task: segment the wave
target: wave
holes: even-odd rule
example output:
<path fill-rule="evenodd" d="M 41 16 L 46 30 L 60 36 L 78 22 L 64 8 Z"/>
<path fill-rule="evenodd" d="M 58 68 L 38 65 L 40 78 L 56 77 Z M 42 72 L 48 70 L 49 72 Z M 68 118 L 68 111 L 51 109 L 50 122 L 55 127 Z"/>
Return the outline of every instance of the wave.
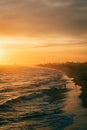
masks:
<path fill-rule="evenodd" d="M 15 130 L 13 129 L 20 130 L 18 129 L 31 130 L 40 130 L 45 128 L 48 130 L 59 130 L 57 129 L 61 130 L 66 126 L 72 123 L 73 119 L 73 116 L 64 114 L 63 110 L 61 109 L 64 107 L 63 100 L 64 102 L 66 96 L 66 92 L 70 90 L 66 88 L 65 88 L 64 84 L 66 84 L 66 80 L 63 81 L 62 78 L 62 73 L 59 72 L 54 70 L 48 69 L 42 69 L 38 68 L 40 69 L 28 70 L 26 68 L 26 72 L 23 71 L 23 75 L 16 75 L 12 77 L 9 77 L 11 82 L 5 85 L 7 85 L 8 86 L 3 86 L 0 91 L 2 102 L 2 104 L 0 104 L 0 116 L 1 114 L 0 121 L 0 125 L 2 130 L 4 130 L 6 127 L 6 130 L 11 130 L 9 129 Z M 27 73 L 31 72 L 30 73 L 30 74 Z M 12 73 L 14 72 L 13 70 Z M 23 78 L 24 76 L 24 80 Z"/>

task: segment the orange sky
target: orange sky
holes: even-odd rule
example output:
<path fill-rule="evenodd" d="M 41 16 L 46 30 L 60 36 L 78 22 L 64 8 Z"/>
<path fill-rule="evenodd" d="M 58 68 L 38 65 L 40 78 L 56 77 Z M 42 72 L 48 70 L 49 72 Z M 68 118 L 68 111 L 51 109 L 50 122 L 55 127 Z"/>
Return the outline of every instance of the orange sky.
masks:
<path fill-rule="evenodd" d="M 87 53 L 87 5 L 87 1 L 83 0 L 84 1 L 78 0 L 79 1 L 67 0 L 16 0 L 2 0 L 4 1 L 0 1 L 0 64 L 15 64 L 13 63 L 22 64 L 34 64 L 38 63 L 55 62 L 75 61 L 79 61 L 81 62 L 86 61 Z"/>
<path fill-rule="evenodd" d="M 13 44 L 12 43 L 11 44 L 12 40 L 11 38 L 11 42 L 10 43 L 6 43 L 0 44 L 0 63 L 3 64 L 15 64 L 13 63 L 22 64 L 35 64 L 40 63 L 53 62 L 57 62 L 74 61 L 86 61 L 87 47 L 82 45 L 79 46 L 79 48 L 78 48 L 78 44 L 73 46 L 73 45 L 67 44 L 65 43 L 66 45 L 63 44 L 62 46 L 61 44 L 57 45 L 56 44 L 52 45 L 48 44 L 48 46 L 44 46 L 41 44 L 40 46 L 40 42 L 38 45 L 36 40 L 36 42 L 34 41 L 29 41 L 29 43 L 22 43 L 25 41 L 17 40 L 19 41 L 18 42 L 20 41 L 20 43 L 18 43 L 14 43 L 15 42 L 17 42 L 17 41 L 13 40 Z M 5 42 L 7 42 L 6 40 Z"/>

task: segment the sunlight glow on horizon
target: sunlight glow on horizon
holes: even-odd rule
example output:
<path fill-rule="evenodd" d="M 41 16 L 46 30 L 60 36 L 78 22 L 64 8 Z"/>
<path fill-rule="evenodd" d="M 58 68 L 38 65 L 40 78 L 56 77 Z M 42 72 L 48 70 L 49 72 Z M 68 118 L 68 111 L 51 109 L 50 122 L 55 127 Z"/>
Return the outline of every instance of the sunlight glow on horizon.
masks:
<path fill-rule="evenodd" d="M 22 64 L 38 63 L 51 62 L 57 62 L 76 61 L 80 62 L 78 61 L 84 62 L 82 61 L 87 61 L 87 10 L 86 5 L 87 7 L 87 1 L 85 0 L 81 1 L 81 0 L 74 1 L 76 0 L 3 0 L 1 1 L 0 2 L 0 64 L 15 64 L 13 63 Z"/>
<path fill-rule="evenodd" d="M 4 51 L 3 47 L 1 45 L 0 47 L 0 57 L 3 55 Z"/>
<path fill-rule="evenodd" d="M 63 37 L 65 36 L 59 37 L 39 37 L 41 38 L 35 37 L 25 37 L 21 36 L 19 37 L 5 36 L 0 36 L 0 44 L 3 44 L 1 45 L 6 44 L 33 44 L 37 45 L 48 44 L 52 45 L 50 44 L 55 44 L 55 43 L 59 45 L 61 44 L 62 46 L 62 44 L 65 45 L 63 44 L 68 45 L 66 44 L 70 45 L 75 44 L 73 43 L 78 44 L 79 42 L 83 42 L 85 40 L 76 38 L 73 39 L 72 37 Z"/>
<path fill-rule="evenodd" d="M 80 39 L 73 39 L 65 37 L 55 38 L 46 37 L 44 38 L 40 38 L 22 37 L 12 37 L 2 36 L 4 37 L 0 37 L 0 64 L 15 64 L 13 63 L 20 64 L 34 64 L 50 62 L 58 62 L 75 61 L 80 61 L 82 62 L 86 60 L 87 59 L 83 56 L 86 54 L 87 50 L 87 48 L 81 45 L 78 49 L 78 44 L 81 40 L 82 43 L 82 40 Z M 72 43 L 76 42 L 75 43 L 75 44 Z M 71 41 L 71 45 L 70 43 Z M 76 44 L 77 42 L 77 46 Z M 86 51 L 83 51 L 84 50 Z"/>

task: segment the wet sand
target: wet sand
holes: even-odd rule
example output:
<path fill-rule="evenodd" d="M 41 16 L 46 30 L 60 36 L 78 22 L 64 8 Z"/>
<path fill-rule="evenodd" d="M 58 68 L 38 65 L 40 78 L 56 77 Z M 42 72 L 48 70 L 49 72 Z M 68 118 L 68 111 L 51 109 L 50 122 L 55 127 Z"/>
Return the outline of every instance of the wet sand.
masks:
<path fill-rule="evenodd" d="M 47 64 L 39 65 L 41 66 L 51 68 L 52 68 L 63 71 L 65 74 L 72 78 L 74 79 L 72 80 L 76 83 L 74 84 L 81 86 L 81 92 L 79 96 L 81 99 L 82 100 L 81 105 L 85 108 L 87 108 L 87 62 L 83 63 L 79 63 L 67 62 L 68 63 L 60 64 L 55 63 L 49 64 L 51 63 Z"/>
<path fill-rule="evenodd" d="M 67 114 L 72 114 L 73 116 L 73 124 L 70 125 L 63 130 L 87 130 L 87 63 L 72 63 L 58 64 L 54 63 L 56 64 L 51 64 L 41 65 L 44 67 L 53 68 L 59 70 L 60 70 L 73 79 L 69 80 L 71 79 L 67 79 L 70 81 L 68 82 L 66 87 L 70 89 L 72 89 L 66 93 L 66 96 L 64 104 L 65 105 L 63 109 L 63 111 Z"/>
<path fill-rule="evenodd" d="M 65 99 L 63 111 L 67 114 L 72 114 L 73 116 L 73 123 L 64 129 L 65 130 L 87 130 L 87 109 L 85 108 L 81 105 L 82 103 L 81 98 L 80 100 L 79 96 L 81 93 L 81 86 L 77 85 L 70 79 L 68 79 L 69 83 L 67 84 L 67 88 L 71 89 L 71 90 L 67 92 L 67 95 Z"/>

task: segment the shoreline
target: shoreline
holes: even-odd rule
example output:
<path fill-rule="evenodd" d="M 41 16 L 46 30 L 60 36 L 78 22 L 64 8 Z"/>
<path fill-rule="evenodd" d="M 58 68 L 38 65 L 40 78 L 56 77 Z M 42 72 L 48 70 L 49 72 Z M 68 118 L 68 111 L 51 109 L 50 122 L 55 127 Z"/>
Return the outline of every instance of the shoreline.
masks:
<path fill-rule="evenodd" d="M 74 115 L 74 120 L 73 120 L 74 122 L 70 125 L 64 128 L 64 130 L 78 130 L 76 129 L 83 130 L 87 130 L 87 122 L 86 124 L 87 118 L 87 85 L 86 87 L 87 83 L 87 64 L 86 66 L 83 63 L 80 67 L 80 64 L 77 64 L 77 65 L 73 63 L 73 64 L 70 63 L 69 65 L 65 64 L 63 66 L 61 65 L 55 64 L 57 65 L 53 64 L 50 64 L 52 65 L 48 64 L 41 66 L 44 67 L 51 68 L 53 69 L 60 70 L 68 77 L 72 79 L 71 81 L 74 83 L 74 88 L 67 92 L 67 95 L 65 101 L 65 108 L 63 109 L 67 114 L 71 114 Z M 69 87 L 69 89 L 72 85 L 72 82 Z M 73 66 L 74 64 L 74 68 Z M 84 65 L 85 67 L 84 69 Z"/>
<path fill-rule="evenodd" d="M 73 78 L 73 80 L 77 86 L 78 85 L 81 86 L 81 93 L 79 97 L 82 101 L 82 106 L 85 108 L 87 108 L 87 63 L 67 63 L 61 64 L 53 63 L 49 63 L 47 64 L 43 64 L 38 66 L 44 67 L 51 68 L 58 70 L 61 70 L 66 75 L 71 78 Z"/>

